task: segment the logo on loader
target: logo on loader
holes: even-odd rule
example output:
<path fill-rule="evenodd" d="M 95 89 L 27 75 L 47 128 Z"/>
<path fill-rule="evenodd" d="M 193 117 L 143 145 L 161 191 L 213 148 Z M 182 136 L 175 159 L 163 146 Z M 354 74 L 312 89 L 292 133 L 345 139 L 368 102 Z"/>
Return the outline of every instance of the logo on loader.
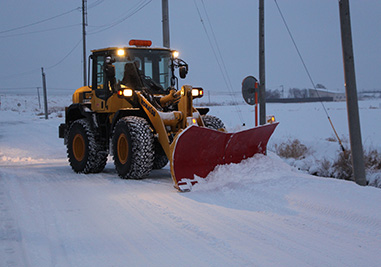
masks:
<path fill-rule="evenodd" d="M 153 116 L 155 117 L 156 116 L 156 112 L 152 106 L 147 102 L 146 102 L 147 100 L 142 97 L 141 98 L 141 105 L 147 109 L 152 115 Z"/>

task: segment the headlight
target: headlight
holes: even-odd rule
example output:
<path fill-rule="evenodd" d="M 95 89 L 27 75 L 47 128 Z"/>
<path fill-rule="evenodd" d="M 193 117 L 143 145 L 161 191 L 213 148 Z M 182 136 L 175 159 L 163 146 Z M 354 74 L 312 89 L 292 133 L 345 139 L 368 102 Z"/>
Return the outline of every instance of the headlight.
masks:
<path fill-rule="evenodd" d="M 174 59 L 178 58 L 179 54 L 179 52 L 178 51 L 174 51 L 173 50 L 172 55 Z"/>
<path fill-rule="evenodd" d="M 128 88 L 127 89 L 123 89 L 118 91 L 118 95 L 120 96 L 131 97 L 133 94 L 133 90 Z"/>
<path fill-rule="evenodd" d="M 124 56 L 125 54 L 125 50 L 123 49 L 118 49 L 117 51 L 117 55 L 120 56 Z"/>
<path fill-rule="evenodd" d="M 123 95 L 127 97 L 129 97 L 133 95 L 133 90 L 131 89 L 127 89 L 123 90 Z"/>
<path fill-rule="evenodd" d="M 194 99 L 195 98 L 199 98 L 203 96 L 203 90 L 204 89 L 200 88 L 193 87 L 191 92 Z"/>

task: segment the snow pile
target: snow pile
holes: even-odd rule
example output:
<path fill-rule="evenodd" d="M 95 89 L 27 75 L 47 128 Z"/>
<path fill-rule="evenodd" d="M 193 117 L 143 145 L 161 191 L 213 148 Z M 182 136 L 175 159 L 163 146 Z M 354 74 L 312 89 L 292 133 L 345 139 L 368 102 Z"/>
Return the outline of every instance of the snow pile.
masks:
<path fill-rule="evenodd" d="M 331 164 L 336 161 L 341 151 L 339 143 L 335 139 L 334 133 L 321 103 L 296 103 L 292 104 L 270 103 L 266 106 L 266 114 L 275 115 L 276 120 L 280 122 L 269 142 L 268 147 L 270 151 L 277 151 L 276 147 L 283 143 L 290 143 L 294 140 L 298 140 L 308 148 L 307 153 L 299 158 L 292 158 L 284 159 L 288 164 L 306 173 L 324 175 L 324 171 L 328 176 L 333 172 L 332 168 L 324 169 L 322 165 L 327 161 Z M 381 99 L 371 99 L 373 100 L 359 101 L 359 109 L 361 128 L 361 132 L 364 150 L 376 150 L 381 154 L 381 124 L 377 122 L 381 115 Z M 244 105 L 236 107 L 230 107 L 226 106 L 222 107 L 216 106 L 211 107 L 210 113 L 219 116 L 225 123 L 228 127 L 229 132 L 244 129 L 240 124 L 238 112 L 242 114 L 243 122 L 249 127 L 253 127 L 254 121 L 254 111 L 252 106 Z M 346 103 L 344 102 L 326 102 L 324 105 L 330 117 L 341 140 L 346 148 L 350 148 Z M 367 173 L 367 179 L 370 185 L 381 187 L 381 172 L 372 170 Z"/>
<path fill-rule="evenodd" d="M 205 179 L 197 178 L 198 183 L 193 187 L 192 191 L 197 192 L 213 191 L 214 192 L 219 191 L 224 192 L 240 190 L 248 190 L 248 188 L 253 187 L 259 183 L 266 183 L 277 182 L 282 176 L 282 174 L 289 174 L 292 168 L 286 164 L 278 157 L 274 154 L 270 152 L 268 156 L 257 154 L 253 157 L 245 160 L 238 164 L 219 165 Z"/>

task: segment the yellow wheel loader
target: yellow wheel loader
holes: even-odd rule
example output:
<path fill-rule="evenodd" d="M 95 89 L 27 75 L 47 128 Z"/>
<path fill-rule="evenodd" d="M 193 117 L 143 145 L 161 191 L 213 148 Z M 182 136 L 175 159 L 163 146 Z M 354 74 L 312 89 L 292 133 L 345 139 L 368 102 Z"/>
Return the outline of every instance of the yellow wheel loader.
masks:
<path fill-rule="evenodd" d="M 59 126 L 59 137 L 65 140 L 69 162 L 74 171 L 80 173 L 98 173 L 104 169 L 108 155 L 112 153 L 116 170 L 120 178 L 139 179 L 147 176 L 151 170 L 164 167 L 169 161 L 174 185 L 179 191 L 188 191 L 198 178 L 204 178 L 219 164 L 237 163 L 257 153 L 266 153 L 267 142 L 278 123 L 273 123 L 236 133 L 227 133 L 221 120 L 208 114 L 209 108 L 194 108 L 193 99 L 204 96 L 202 88 L 185 85 L 179 89 L 175 70 L 178 69 L 180 78 L 185 78 L 188 71 L 188 65 L 177 57 L 178 52 L 164 48 L 151 48 L 151 41 L 139 40 L 131 40 L 128 47 L 119 48 L 115 47 L 93 50 L 89 58 L 91 65 L 88 72 L 92 74 L 90 85 L 77 89 L 73 95 L 73 103 L 65 109 L 65 122 Z"/>

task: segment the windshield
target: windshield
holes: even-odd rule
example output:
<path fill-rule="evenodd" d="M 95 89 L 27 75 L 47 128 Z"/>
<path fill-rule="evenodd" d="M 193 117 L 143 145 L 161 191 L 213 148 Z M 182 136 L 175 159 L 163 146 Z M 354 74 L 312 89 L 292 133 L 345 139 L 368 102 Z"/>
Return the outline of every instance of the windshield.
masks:
<path fill-rule="evenodd" d="M 151 79 L 157 84 L 161 86 L 164 90 L 170 87 L 170 65 L 171 55 L 170 51 L 163 50 L 147 49 L 127 49 L 127 55 L 123 57 L 115 56 L 114 59 L 116 60 L 113 64 L 115 67 L 115 74 L 116 82 L 123 80 L 124 71 L 124 67 L 126 62 L 134 62 L 139 69 L 141 74 L 147 79 Z"/>

